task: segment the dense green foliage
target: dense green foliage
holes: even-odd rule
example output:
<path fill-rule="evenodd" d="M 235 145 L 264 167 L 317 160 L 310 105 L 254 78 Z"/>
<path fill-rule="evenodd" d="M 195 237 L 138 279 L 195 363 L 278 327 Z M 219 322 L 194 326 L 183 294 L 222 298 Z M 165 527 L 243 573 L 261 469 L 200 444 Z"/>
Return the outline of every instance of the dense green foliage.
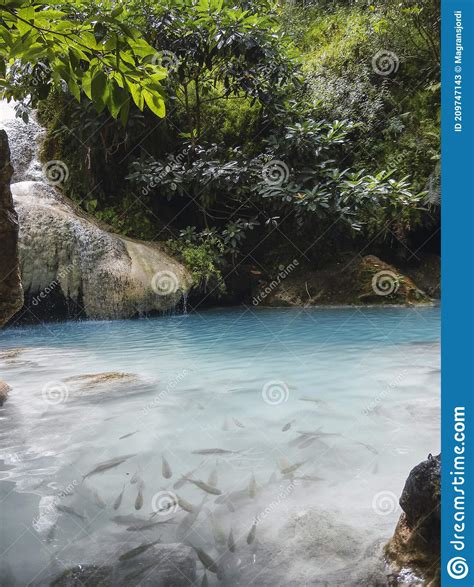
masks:
<path fill-rule="evenodd" d="M 437 206 L 439 199 L 439 9 L 436 0 L 345 1 L 280 4 L 264 0 L 233 1 L 229 0 L 126 0 L 112 13 L 108 2 L 80 2 L 89 19 L 79 26 L 92 27 L 98 46 L 91 44 L 85 65 L 80 59 L 80 96 L 75 88 L 52 84 L 46 100 L 40 106 L 40 117 L 49 129 L 42 157 L 65 160 L 70 168 L 69 194 L 94 216 L 124 233 L 141 238 L 166 240 L 171 250 L 181 256 L 194 274 L 196 286 L 205 291 L 224 292 L 226 276 L 243 263 L 258 264 L 265 258 L 300 254 L 310 263 L 321 264 L 335 252 L 349 250 L 370 242 L 373 248 L 389 248 L 393 256 L 420 245 L 439 222 Z M 88 92 L 83 79 L 101 50 L 126 54 L 122 61 L 139 75 L 152 66 L 167 72 L 155 74 L 157 86 L 137 92 L 129 87 L 133 100 L 121 125 L 109 97 L 97 106 L 97 96 Z M 14 55 L 15 83 L 9 73 L 9 95 L 20 97 L 36 73 L 20 54 Z M 145 106 L 148 92 L 167 105 L 166 117 L 160 121 Z M 109 88 L 125 74 L 113 68 L 103 70 Z M 139 39 L 158 59 L 133 49 Z M 50 57 L 44 61 L 55 80 L 54 62 Z M 67 18 L 77 27 L 72 7 Z M 162 114 L 161 107 L 150 107 L 155 114 Z M 135 84 L 146 83 L 138 76 Z"/>
<path fill-rule="evenodd" d="M 166 77 L 166 70 L 157 61 L 157 52 L 143 39 L 139 29 L 129 26 L 130 13 L 123 4 L 117 4 L 109 0 L 98 3 L 85 0 L 78 0 L 63 2 L 46 2 L 35 0 L 0 0 L 0 87 L 6 98 L 28 99 L 32 105 L 47 97 L 52 87 L 64 84 L 69 92 L 80 102 L 83 93 L 93 102 L 99 113 L 106 107 L 113 118 L 121 117 L 122 123 L 126 123 L 132 98 L 136 106 L 142 111 L 145 104 L 158 116 L 164 116 L 165 110 L 161 84 L 161 80 Z"/>

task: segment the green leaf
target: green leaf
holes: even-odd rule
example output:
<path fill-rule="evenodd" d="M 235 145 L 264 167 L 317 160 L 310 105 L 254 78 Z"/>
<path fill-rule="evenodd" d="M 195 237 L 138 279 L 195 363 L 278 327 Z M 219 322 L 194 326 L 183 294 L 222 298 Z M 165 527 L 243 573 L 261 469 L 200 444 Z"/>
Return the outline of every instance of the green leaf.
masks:
<path fill-rule="evenodd" d="M 143 93 L 144 99 L 149 109 L 155 114 L 162 119 L 165 115 L 166 110 L 165 107 L 165 103 L 161 95 L 144 90 Z"/>
<path fill-rule="evenodd" d="M 121 88 L 113 81 L 108 95 L 107 102 L 107 106 L 113 118 L 116 119 L 121 109 L 124 104 L 128 99 L 126 91 Z"/>

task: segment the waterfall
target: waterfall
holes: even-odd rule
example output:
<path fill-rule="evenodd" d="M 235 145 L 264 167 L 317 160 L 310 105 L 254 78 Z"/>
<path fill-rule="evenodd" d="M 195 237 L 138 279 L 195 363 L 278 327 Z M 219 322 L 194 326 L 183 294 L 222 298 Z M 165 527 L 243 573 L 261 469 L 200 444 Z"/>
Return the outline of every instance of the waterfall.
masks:
<path fill-rule="evenodd" d="M 94 318 L 126 318 L 155 311 L 162 312 L 175 309 L 183 294 L 190 289 L 192 278 L 184 266 L 167 254 L 159 244 L 138 241 L 115 234 L 98 225 L 95 220 L 71 202 L 63 192 L 67 187 L 68 163 L 58 160 L 41 163 L 39 153 L 45 132 L 33 114 L 27 124 L 15 116 L 15 103 L 0 101 L 0 126 L 5 128 L 8 136 L 14 173 L 11 186 L 14 204 L 19 220 L 19 249 L 21 277 L 25 296 L 25 313 L 38 319 L 89 317 Z M 175 288 L 162 292 L 154 287 L 162 278 L 176 284 Z"/>

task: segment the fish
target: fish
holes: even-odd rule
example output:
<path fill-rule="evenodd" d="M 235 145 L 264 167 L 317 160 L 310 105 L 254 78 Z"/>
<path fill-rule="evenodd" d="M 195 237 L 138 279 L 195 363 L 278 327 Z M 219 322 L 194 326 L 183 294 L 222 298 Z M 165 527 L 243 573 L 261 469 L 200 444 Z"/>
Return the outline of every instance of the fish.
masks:
<path fill-rule="evenodd" d="M 171 520 L 166 519 L 164 520 L 152 521 L 150 520 L 132 524 L 125 530 L 131 532 L 136 531 L 144 531 L 155 527 L 161 524 L 172 523 Z"/>
<path fill-rule="evenodd" d="M 176 536 L 180 538 L 181 540 L 185 540 L 188 536 L 199 515 L 204 504 L 207 499 L 207 495 L 205 495 L 197 508 L 195 512 L 187 514 L 181 521 L 176 530 Z"/>
<path fill-rule="evenodd" d="M 180 479 L 174 483 L 173 488 L 176 489 L 180 489 L 189 479 L 199 468 L 202 464 L 202 461 L 201 464 L 197 467 L 191 471 L 190 471 L 184 475 L 182 475 Z"/>
<path fill-rule="evenodd" d="M 98 492 L 94 490 L 93 493 L 94 499 L 96 504 L 99 508 L 104 509 L 106 508 L 106 503 L 98 493 Z"/>
<path fill-rule="evenodd" d="M 189 477 L 196 471 L 192 471 L 182 476 L 178 481 L 173 484 L 173 488 L 176 489 L 176 490 L 181 488 L 189 479 Z"/>
<path fill-rule="evenodd" d="M 127 454 L 129 455 L 124 455 L 99 464 L 93 469 L 83 476 L 83 480 L 96 474 L 101 473 L 105 471 L 118 466 L 127 460 L 136 455 L 132 454 Z"/>
<path fill-rule="evenodd" d="M 233 454 L 237 454 L 236 451 L 227 450 L 218 448 L 212 448 L 208 449 L 204 449 L 192 451 L 192 454 L 204 455 Z"/>
<path fill-rule="evenodd" d="M 208 480 L 208 484 L 212 487 L 216 487 L 218 482 L 218 478 L 217 471 L 215 468 L 210 474 Z"/>
<path fill-rule="evenodd" d="M 181 508 L 189 513 L 191 513 L 195 512 L 196 508 L 195 506 L 194 506 L 183 498 L 176 495 L 177 500 L 178 504 Z"/>
<path fill-rule="evenodd" d="M 207 574 L 205 571 L 201 581 L 201 587 L 207 587 L 209 586 L 208 577 L 207 579 Z"/>
<path fill-rule="evenodd" d="M 358 444 L 364 447 L 370 452 L 375 455 L 378 455 L 379 453 L 379 452 L 376 448 L 371 445 L 364 443 L 365 442 L 356 441 L 356 444 Z"/>
<path fill-rule="evenodd" d="M 197 480 L 189 479 L 189 482 L 192 483 L 202 490 L 208 493 L 215 495 L 221 495 L 222 491 L 216 488 L 211 486 L 204 482 L 200 480 Z"/>
<path fill-rule="evenodd" d="M 249 545 L 254 541 L 256 535 L 257 523 L 258 522 L 254 521 L 246 540 Z"/>
<path fill-rule="evenodd" d="M 123 498 L 125 487 L 125 483 L 121 492 L 117 497 L 115 500 L 113 505 L 113 509 L 116 510 L 120 507 Z"/>
<path fill-rule="evenodd" d="M 79 513 L 71 507 L 66 505 L 61 504 L 57 504 L 56 507 L 57 510 L 64 513 L 67 513 L 76 517 L 84 521 L 86 521 L 87 518 L 83 515 Z"/>
<path fill-rule="evenodd" d="M 278 459 L 278 466 L 280 470 L 280 471 L 285 468 L 289 467 L 291 465 L 287 458 L 283 457 L 282 457 Z"/>
<path fill-rule="evenodd" d="M 245 428 L 244 424 L 237 419 L 238 418 L 233 418 L 234 423 L 237 427 L 241 428 Z"/>
<path fill-rule="evenodd" d="M 170 466 L 168 462 L 164 456 L 162 456 L 162 474 L 165 479 L 168 479 L 172 477 L 172 471 Z"/>
<path fill-rule="evenodd" d="M 141 484 L 138 489 L 137 498 L 136 496 L 135 504 L 135 508 L 136 510 L 140 510 L 142 508 L 144 500 L 143 497 L 143 487 Z"/>
<path fill-rule="evenodd" d="M 293 422 L 291 421 L 289 422 L 283 426 L 281 430 L 283 431 L 281 432 L 285 432 L 288 431 L 291 427 Z"/>
<path fill-rule="evenodd" d="M 206 569 L 215 574 L 218 572 L 218 567 L 216 562 L 202 549 L 198 547 L 192 546 L 201 562 Z"/>
<path fill-rule="evenodd" d="M 316 477 L 318 476 L 304 475 L 300 475 L 302 476 L 297 476 L 293 477 L 294 480 L 309 481 L 324 481 L 324 478 Z"/>
<path fill-rule="evenodd" d="M 139 432 L 138 430 L 124 435 L 120 437 L 119 436 L 119 440 L 125 439 L 130 437 L 134 435 Z"/>
<path fill-rule="evenodd" d="M 222 528 L 222 527 L 212 512 L 212 511 L 208 510 L 209 516 L 210 521 L 214 539 L 217 545 L 221 544 L 225 545 L 226 541 L 226 537 Z"/>
<path fill-rule="evenodd" d="M 252 475 L 249 482 L 248 490 L 249 496 L 254 499 L 257 493 L 257 485 L 256 480 L 254 475 L 252 473 Z"/>
<path fill-rule="evenodd" d="M 130 484 L 134 484 L 142 482 L 142 480 L 138 470 L 137 470 L 130 480 Z"/>
<path fill-rule="evenodd" d="M 233 454 L 233 455 L 237 454 L 237 452 L 233 450 L 226 450 L 222 448 L 204 448 L 200 450 L 193 450 L 193 455 L 226 455 Z"/>
<path fill-rule="evenodd" d="M 316 437 L 314 438 L 333 436 L 341 436 L 341 434 L 339 433 L 332 433 L 324 432 L 322 431 L 322 427 L 320 427 L 314 431 L 298 431 L 296 432 L 302 436 L 309 437 Z"/>
<path fill-rule="evenodd" d="M 235 501 L 248 498 L 248 488 L 236 491 L 220 495 L 220 496 L 216 498 L 215 503 L 220 504 L 224 504 L 228 501 Z"/>
<path fill-rule="evenodd" d="M 138 517 L 132 514 L 127 514 L 129 515 L 118 515 L 113 517 L 112 520 L 113 521 L 118 524 L 123 525 L 128 525 L 132 524 L 145 523 L 149 521 L 145 518 Z"/>
<path fill-rule="evenodd" d="M 282 475 L 288 475 L 292 473 L 298 469 L 307 462 L 305 461 L 297 463 L 290 465 L 282 469 L 281 470 Z"/>
<path fill-rule="evenodd" d="M 298 444 L 298 448 L 301 449 L 306 448 L 312 444 L 317 440 L 317 437 L 315 436 L 311 436 L 309 437 L 305 437 L 305 440 L 300 444 Z"/>
<path fill-rule="evenodd" d="M 150 543 L 145 543 L 128 551 L 123 554 L 119 556 L 119 561 L 123 561 L 128 560 L 143 553 L 153 546 L 159 543 L 161 539 L 155 541 Z"/>
<path fill-rule="evenodd" d="M 229 534 L 227 542 L 228 548 L 229 551 L 233 553 L 236 549 L 232 528 L 231 527 Z"/>

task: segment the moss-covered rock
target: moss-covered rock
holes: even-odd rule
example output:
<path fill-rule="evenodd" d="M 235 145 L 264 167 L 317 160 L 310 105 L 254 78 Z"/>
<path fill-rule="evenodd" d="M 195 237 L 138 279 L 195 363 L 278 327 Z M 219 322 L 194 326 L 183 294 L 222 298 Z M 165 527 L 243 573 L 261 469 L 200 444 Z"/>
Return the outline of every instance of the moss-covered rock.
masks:
<path fill-rule="evenodd" d="M 253 305 L 289 306 L 340 305 L 350 305 L 417 304 L 430 303 L 430 298 L 414 283 L 412 279 L 393 266 L 372 255 L 361 258 L 356 254 L 348 253 L 340 256 L 322 268 L 318 270 L 301 264 L 296 260 L 281 266 L 271 275 L 262 277 L 254 293 Z"/>
<path fill-rule="evenodd" d="M 440 583 L 440 543 L 441 521 L 441 493 L 440 489 L 441 477 L 441 455 L 435 456 L 429 455 L 427 459 L 412 469 L 407 480 L 400 499 L 400 505 L 403 511 L 398 523 L 393 537 L 385 547 L 385 554 L 393 572 L 391 585 L 407 584 L 406 580 L 401 581 L 400 577 L 413 577 L 419 583 L 407 583 L 415 585 L 422 584 L 428 587 L 438 587 Z"/>

